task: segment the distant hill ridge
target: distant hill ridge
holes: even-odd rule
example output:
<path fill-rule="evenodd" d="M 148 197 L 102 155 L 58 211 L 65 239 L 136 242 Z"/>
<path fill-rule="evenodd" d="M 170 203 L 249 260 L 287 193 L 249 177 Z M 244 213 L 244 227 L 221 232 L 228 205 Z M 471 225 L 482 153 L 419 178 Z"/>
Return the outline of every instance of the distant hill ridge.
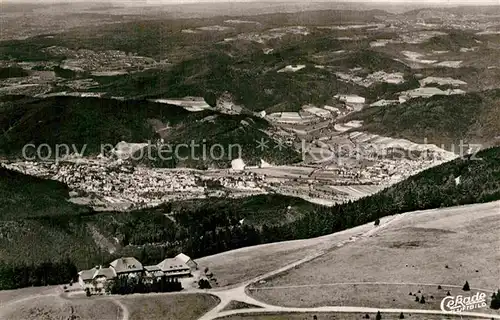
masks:
<path fill-rule="evenodd" d="M 264 132 L 270 126 L 265 120 L 248 115 L 226 115 L 212 111 L 190 112 L 180 107 L 171 105 L 138 100 L 121 101 L 114 99 L 63 97 L 53 97 L 45 99 L 11 99 L 0 104 L 0 127 L 7 129 L 0 135 L 0 154 L 10 156 L 20 156 L 25 145 L 30 144 L 37 146 L 44 144 L 54 147 L 58 144 L 75 145 L 79 151 L 86 144 L 85 155 L 96 155 L 100 153 L 102 145 L 108 144 L 115 145 L 121 141 L 140 143 L 162 139 L 168 144 L 185 144 L 190 145 L 191 141 L 200 144 L 204 141 L 208 148 L 217 143 L 227 150 L 231 144 L 240 144 L 242 159 L 250 164 L 260 163 L 261 158 L 270 163 L 282 164 L 298 162 L 298 153 L 286 146 L 279 152 L 272 147 L 277 143 Z M 228 167 L 232 159 L 228 156 L 237 158 L 239 154 L 231 155 L 227 151 L 223 159 L 190 159 L 182 163 L 159 163 L 158 166 L 171 166 L 180 165 L 193 167 L 216 166 Z M 256 142 L 262 139 L 270 141 L 270 148 L 263 150 L 256 149 Z M 197 155 L 202 152 L 201 148 L 197 148 Z M 156 128 L 152 123 L 156 123 Z"/>

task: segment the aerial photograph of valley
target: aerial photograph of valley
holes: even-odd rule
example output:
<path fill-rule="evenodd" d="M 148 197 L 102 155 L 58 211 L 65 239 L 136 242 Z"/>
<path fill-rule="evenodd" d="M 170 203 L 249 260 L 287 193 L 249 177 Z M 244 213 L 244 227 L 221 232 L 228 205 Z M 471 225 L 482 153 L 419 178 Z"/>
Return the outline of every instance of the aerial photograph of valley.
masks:
<path fill-rule="evenodd" d="M 500 319 L 500 1 L 407 0 L 0 0 L 0 320 L 305 320 L 410 319 L 419 320 Z"/>

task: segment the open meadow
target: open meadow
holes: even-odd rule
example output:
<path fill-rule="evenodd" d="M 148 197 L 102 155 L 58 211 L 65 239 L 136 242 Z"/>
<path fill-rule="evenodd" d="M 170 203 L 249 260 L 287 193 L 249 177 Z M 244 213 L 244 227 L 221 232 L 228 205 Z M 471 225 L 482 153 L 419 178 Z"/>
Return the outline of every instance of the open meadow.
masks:
<path fill-rule="evenodd" d="M 218 282 L 220 287 L 229 286 L 248 281 L 301 260 L 318 254 L 325 250 L 342 245 L 371 230 L 375 227 L 370 223 L 326 236 L 310 239 L 289 241 L 248 247 L 202 258 L 197 260 L 201 269 L 208 267 L 214 274 Z M 381 218 L 381 224 L 394 218 L 393 216 Z"/>
<path fill-rule="evenodd" d="M 485 204 L 415 212 L 406 215 L 378 233 L 330 251 L 321 257 L 260 283 L 253 284 L 249 291 L 256 299 L 276 305 L 300 307 L 339 305 L 381 307 L 439 309 L 439 302 L 449 290 L 452 295 L 473 293 L 475 289 L 485 290 L 491 296 L 490 292 L 500 287 L 500 251 L 495 249 L 500 247 L 500 202 L 494 202 Z M 425 305 L 416 302 L 414 297 L 410 293 L 425 296 Z M 473 290 L 468 293 L 462 292 L 462 287 L 467 280 Z"/>
<path fill-rule="evenodd" d="M 109 299 L 81 299 L 69 300 L 56 296 L 48 296 L 26 300 L 10 305 L 5 308 L 0 309 L 0 319 L 19 320 L 52 320 L 69 319 L 102 320 L 118 320 L 123 318 L 123 312 L 119 306 Z"/>
<path fill-rule="evenodd" d="M 120 298 L 120 301 L 128 311 L 129 315 L 129 319 L 134 320 L 195 320 L 207 312 L 219 303 L 219 299 L 211 295 L 205 294 L 182 294 L 178 295 L 136 295 Z"/>
<path fill-rule="evenodd" d="M 56 294 L 60 292 L 60 286 L 48 286 L 44 287 L 36 287 L 26 288 L 14 290 L 0 290 L 0 309 L 9 304 L 13 302 L 39 295 L 41 296 L 51 294 Z"/>
<path fill-rule="evenodd" d="M 236 315 L 220 318 L 220 320 L 311 320 L 315 319 L 320 320 L 357 320 L 364 319 L 365 313 L 312 313 L 308 314 L 298 313 L 291 313 L 289 314 L 262 314 Z M 443 315 L 404 314 L 405 318 L 403 319 L 418 320 L 451 320 L 455 319 L 468 320 L 474 320 L 479 318 L 464 317 Z M 381 315 L 383 320 L 394 320 L 399 319 L 399 313 L 385 313 Z M 376 314 L 368 314 L 370 319 L 375 319 Z M 315 315 L 318 318 L 314 318 Z"/>

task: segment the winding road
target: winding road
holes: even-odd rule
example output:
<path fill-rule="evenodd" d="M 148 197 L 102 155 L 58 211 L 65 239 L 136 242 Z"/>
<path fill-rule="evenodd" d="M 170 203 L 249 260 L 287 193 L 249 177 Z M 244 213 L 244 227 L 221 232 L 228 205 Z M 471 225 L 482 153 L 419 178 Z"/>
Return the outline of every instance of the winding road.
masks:
<path fill-rule="evenodd" d="M 438 310 L 416 309 L 380 308 L 376 308 L 349 306 L 331 306 L 308 308 L 296 308 L 276 306 L 257 300 L 249 295 L 249 291 L 256 290 L 265 290 L 310 287 L 332 286 L 353 284 L 392 285 L 407 285 L 438 286 L 439 284 L 421 283 L 400 283 L 378 282 L 362 282 L 318 284 L 290 286 L 255 288 L 249 289 L 250 285 L 285 272 L 319 257 L 325 254 L 328 250 L 321 250 L 315 254 L 311 255 L 300 260 L 278 269 L 231 287 L 203 291 L 219 298 L 221 303 L 198 319 L 201 320 L 213 320 L 229 316 L 235 315 L 275 313 L 325 313 L 329 312 L 344 313 L 376 313 L 379 311 L 383 313 L 401 313 L 421 314 L 444 315 L 458 315 L 454 313 Z M 363 238 L 372 236 L 408 215 L 412 212 L 407 212 L 396 216 L 382 224 L 364 233 L 359 237 L 335 243 L 332 247 L 340 247 Z M 233 300 L 256 306 L 255 308 L 231 310 L 223 310 Z M 500 315 L 474 312 L 461 312 L 460 315 L 488 319 L 500 319 Z M 462 286 L 440 284 L 447 287 L 460 288 Z M 474 289 L 486 292 L 493 292 L 492 290 L 475 288 Z"/>
<path fill-rule="evenodd" d="M 373 226 L 370 230 L 348 240 L 337 241 L 326 247 L 320 246 L 315 253 L 280 268 L 232 286 L 207 290 L 194 289 L 181 292 L 171 293 L 160 295 L 177 295 L 199 293 L 209 294 L 216 297 L 220 300 L 219 304 L 199 318 L 198 320 L 213 320 L 235 315 L 286 313 L 373 313 L 379 311 L 383 313 L 401 313 L 443 315 L 458 315 L 454 313 L 446 312 L 440 310 L 383 308 L 374 308 L 358 306 L 330 306 L 307 308 L 284 307 L 272 305 L 258 300 L 250 296 L 250 292 L 256 290 L 264 290 L 300 288 L 308 288 L 344 285 L 405 285 L 436 286 L 440 284 L 429 283 L 401 283 L 379 282 L 354 282 L 296 285 L 254 288 L 250 288 L 251 285 L 283 273 L 322 256 L 333 249 L 341 247 L 364 238 L 370 237 L 385 229 L 392 224 L 412 213 L 410 212 L 384 219 L 380 226 Z M 0 305 L 0 311 L 4 311 L 8 307 L 12 307 L 16 304 L 40 297 L 60 296 L 65 299 L 69 299 L 71 294 L 60 292 L 41 295 L 34 295 Z M 127 306 L 122 303 L 118 297 L 112 296 L 108 298 L 122 310 L 120 320 L 130 320 L 130 314 Z M 488 319 L 500 319 L 500 315 L 475 312 L 461 312 L 460 315 Z M 237 301 L 255 306 L 254 308 L 231 310 L 224 310 L 232 301 Z M 441 284 L 444 287 L 460 288 L 462 286 Z M 473 288 L 485 292 L 493 292 L 488 289 Z"/>

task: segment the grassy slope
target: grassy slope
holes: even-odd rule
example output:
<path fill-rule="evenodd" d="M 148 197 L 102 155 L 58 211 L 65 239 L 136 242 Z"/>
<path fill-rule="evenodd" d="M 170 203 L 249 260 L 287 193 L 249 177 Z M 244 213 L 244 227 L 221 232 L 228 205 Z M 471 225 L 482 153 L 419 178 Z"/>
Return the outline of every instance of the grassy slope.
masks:
<path fill-rule="evenodd" d="M 297 320 L 312 319 L 315 315 L 318 320 L 359 320 L 366 314 L 362 313 L 313 313 L 307 314 L 301 313 L 289 314 L 284 313 L 280 314 L 261 314 L 239 315 L 224 317 L 223 320 Z M 412 314 L 410 319 L 415 320 L 451 320 L 455 319 L 472 320 L 477 320 L 478 318 L 465 317 L 446 315 L 424 315 Z M 383 319 L 390 320 L 394 320 L 399 319 L 399 313 L 383 313 Z M 376 319 L 376 313 L 372 314 L 369 314 L 370 319 Z"/>
<path fill-rule="evenodd" d="M 346 120 L 358 119 L 364 121 L 363 129 L 373 133 L 389 136 L 408 139 L 420 143 L 426 138 L 430 143 L 443 144 L 457 143 L 461 140 L 472 143 L 485 143 L 490 142 L 496 137 L 500 127 L 500 120 L 498 116 L 500 112 L 500 91 L 494 90 L 481 93 L 470 93 L 465 95 L 435 96 L 427 99 L 421 98 L 411 100 L 403 104 L 368 108 L 347 118 Z"/>
<path fill-rule="evenodd" d="M 415 212 L 400 218 L 381 230 L 374 236 L 366 237 L 330 252 L 321 257 L 277 277 L 258 287 L 292 286 L 311 285 L 311 287 L 277 288 L 270 290 L 256 290 L 255 295 L 261 300 L 268 301 L 272 304 L 299 307 L 327 305 L 361 305 L 370 307 L 439 309 L 439 304 L 449 290 L 452 295 L 463 294 L 462 287 L 465 281 L 469 281 L 473 295 L 474 289 L 497 290 L 499 271 L 497 267 L 500 252 L 490 250 L 500 244 L 497 231 L 500 226 L 499 202 L 485 204 Z M 426 304 L 419 306 L 409 292 L 425 296 Z M 332 284 L 324 286 L 320 284 Z"/>
<path fill-rule="evenodd" d="M 214 307 L 220 302 L 218 298 L 214 296 L 206 294 L 193 294 L 189 295 L 172 295 L 160 297 L 147 297 L 143 298 L 138 296 L 132 297 L 126 297 L 120 300 L 129 310 L 131 319 L 142 320 L 161 320 L 165 319 L 172 320 L 178 319 L 187 320 L 195 320 Z"/>

